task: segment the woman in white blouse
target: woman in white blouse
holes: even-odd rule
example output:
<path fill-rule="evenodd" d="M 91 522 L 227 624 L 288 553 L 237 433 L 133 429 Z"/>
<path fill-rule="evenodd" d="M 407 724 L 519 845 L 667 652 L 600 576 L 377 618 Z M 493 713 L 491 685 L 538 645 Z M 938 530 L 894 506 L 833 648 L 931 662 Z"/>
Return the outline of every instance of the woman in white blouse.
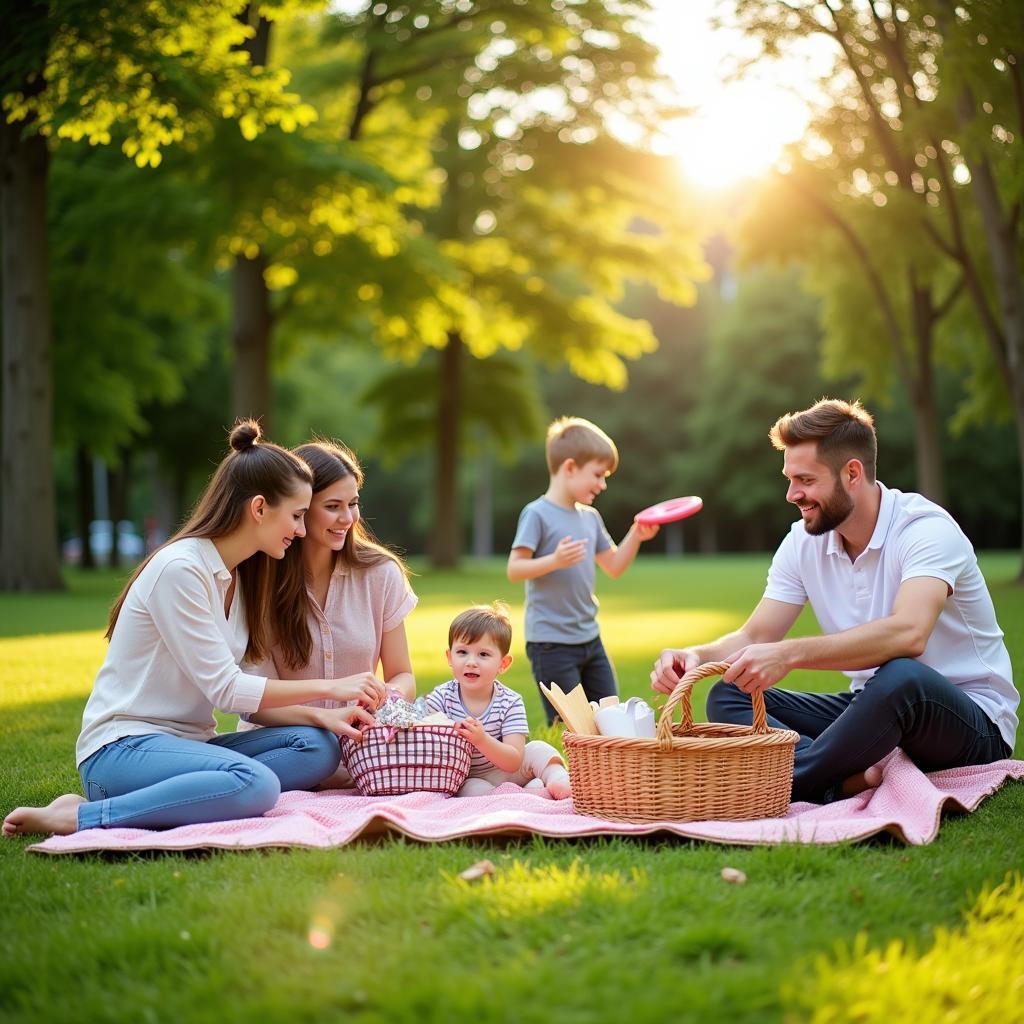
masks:
<path fill-rule="evenodd" d="M 375 707 L 383 697 L 384 685 L 369 672 L 342 678 L 280 680 L 242 671 L 241 662 L 260 663 L 269 648 L 273 559 L 281 560 L 294 540 L 302 537 L 312 491 L 312 472 L 303 460 L 285 449 L 262 441 L 255 421 L 240 421 L 231 432 L 230 448 L 185 526 L 136 570 L 112 609 L 108 631 L 109 647 L 84 713 L 76 757 L 86 797 L 66 793 L 43 808 L 21 807 L 6 815 L 4 835 L 37 832 L 63 834 L 94 827 L 163 828 L 261 815 L 272 807 L 282 789 L 310 789 L 335 772 L 340 757 L 336 734 L 360 736 L 354 723 L 373 721 L 365 707 Z M 213 710 L 246 713 L 313 700 L 348 704 L 320 714 L 316 727 L 297 725 L 217 735 Z"/>
<path fill-rule="evenodd" d="M 401 559 L 377 542 L 360 517 L 359 491 L 363 483 L 363 473 L 354 453 L 337 443 L 316 440 L 293 450 L 313 470 L 313 492 L 304 536 L 276 566 L 274 624 L 275 640 L 268 659 L 259 670 L 286 679 L 302 680 L 311 677 L 335 677 L 342 681 L 378 671 L 385 684 L 411 700 L 416 694 L 404 621 L 417 602 Z M 300 723 L 318 725 L 323 713 L 339 706 L 328 698 L 297 707 L 264 710 L 245 716 L 249 722 L 266 726 Z M 347 784 L 348 774 L 342 767 L 336 776 L 322 783 L 321 789 Z"/>

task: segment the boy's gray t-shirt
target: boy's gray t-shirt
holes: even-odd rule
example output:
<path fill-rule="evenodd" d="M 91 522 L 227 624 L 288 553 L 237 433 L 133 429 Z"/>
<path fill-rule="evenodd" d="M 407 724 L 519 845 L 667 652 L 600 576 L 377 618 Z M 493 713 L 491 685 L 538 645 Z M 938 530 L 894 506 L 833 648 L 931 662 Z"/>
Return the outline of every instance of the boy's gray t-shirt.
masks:
<path fill-rule="evenodd" d="M 614 546 L 597 509 L 579 504 L 573 509 L 562 508 L 543 496 L 525 506 L 521 513 L 512 547 L 529 548 L 537 558 L 553 553 L 563 537 L 588 540 L 587 555 L 578 563 L 526 581 L 525 640 L 529 642 L 586 643 L 600 635 L 596 619 L 598 603 L 595 593 L 595 555 Z"/>

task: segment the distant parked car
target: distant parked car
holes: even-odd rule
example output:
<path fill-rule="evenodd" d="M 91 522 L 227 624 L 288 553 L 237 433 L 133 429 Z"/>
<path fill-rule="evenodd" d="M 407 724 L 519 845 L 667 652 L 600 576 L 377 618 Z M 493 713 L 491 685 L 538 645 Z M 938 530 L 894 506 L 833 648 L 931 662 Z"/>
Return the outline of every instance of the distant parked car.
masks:
<path fill-rule="evenodd" d="M 122 562 L 128 563 L 140 560 L 145 553 L 145 541 L 136 531 L 135 524 L 128 520 L 123 520 L 119 522 L 118 541 L 118 553 Z M 95 561 L 100 565 L 108 564 L 113 543 L 113 523 L 109 520 L 95 520 L 90 523 L 90 542 Z M 70 564 L 80 564 L 82 556 L 82 543 L 80 537 L 74 536 L 64 542 L 62 546 L 62 554 L 64 561 Z"/>

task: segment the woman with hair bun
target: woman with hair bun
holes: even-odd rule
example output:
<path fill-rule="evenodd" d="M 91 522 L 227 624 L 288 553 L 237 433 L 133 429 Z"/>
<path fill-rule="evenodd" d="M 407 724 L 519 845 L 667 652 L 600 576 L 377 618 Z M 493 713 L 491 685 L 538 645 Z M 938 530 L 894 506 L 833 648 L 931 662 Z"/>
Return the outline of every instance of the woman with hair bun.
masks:
<path fill-rule="evenodd" d="M 275 639 L 268 660 L 260 668 L 283 679 L 303 679 L 312 676 L 359 678 L 378 669 L 386 685 L 411 701 L 416 693 L 403 621 L 418 601 L 408 584 L 406 567 L 396 555 L 378 543 L 360 517 L 359 494 L 364 475 L 354 452 L 339 443 L 316 440 L 293 449 L 294 454 L 310 466 L 313 473 L 313 492 L 304 536 L 276 567 L 274 622 Z M 318 724 L 323 713 L 337 707 L 335 700 L 318 700 L 299 707 L 279 708 L 245 716 L 252 723 L 264 726 L 299 723 Z M 321 784 L 320 789 L 348 784 L 348 771 L 341 767 L 337 775 Z M 250 728 L 242 721 L 239 729 Z"/>
<path fill-rule="evenodd" d="M 367 710 L 381 701 L 384 687 L 370 673 L 339 679 L 280 680 L 242 671 L 241 662 L 260 663 L 269 649 L 274 560 L 281 560 L 296 538 L 302 537 L 314 479 L 308 465 L 292 452 L 262 440 L 257 422 L 239 421 L 230 434 L 231 452 L 223 459 L 184 527 L 137 568 L 112 608 L 107 634 L 110 644 L 84 712 L 76 758 L 86 797 L 65 793 L 45 807 L 19 807 L 6 816 L 3 834 L 45 833 L 66 834 L 93 827 L 164 828 L 262 815 L 274 805 L 282 789 L 311 789 L 338 769 L 337 733 L 359 738 L 356 723 L 373 721 Z M 246 713 L 320 699 L 349 705 L 320 715 L 317 727 L 299 725 L 217 735 L 213 712 Z"/>

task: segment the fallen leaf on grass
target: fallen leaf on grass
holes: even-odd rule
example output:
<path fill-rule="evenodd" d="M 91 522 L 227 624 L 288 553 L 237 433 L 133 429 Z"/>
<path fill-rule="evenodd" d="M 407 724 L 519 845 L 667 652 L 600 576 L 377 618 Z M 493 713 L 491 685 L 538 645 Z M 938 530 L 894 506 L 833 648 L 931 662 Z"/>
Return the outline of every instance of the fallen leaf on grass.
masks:
<path fill-rule="evenodd" d="M 460 873 L 458 877 L 463 880 L 469 882 L 477 881 L 485 876 L 494 874 L 496 869 L 491 860 L 482 860 Z"/>

